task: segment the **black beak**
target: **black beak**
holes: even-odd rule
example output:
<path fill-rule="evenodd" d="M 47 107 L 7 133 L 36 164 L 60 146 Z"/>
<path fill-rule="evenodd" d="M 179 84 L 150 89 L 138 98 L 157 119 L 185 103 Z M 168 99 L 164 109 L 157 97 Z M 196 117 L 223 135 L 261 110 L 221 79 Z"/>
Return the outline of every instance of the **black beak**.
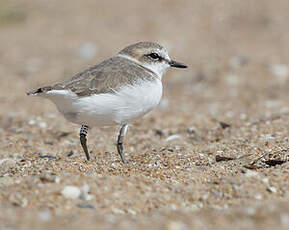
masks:
<path fill-rule="evenodd" d="M 176 61 L 172 60 L 170 62 L 169 60 L 169 64 L 171 67 L 182 68 L 187 68 L 187 66 L 186 65 Z"/>

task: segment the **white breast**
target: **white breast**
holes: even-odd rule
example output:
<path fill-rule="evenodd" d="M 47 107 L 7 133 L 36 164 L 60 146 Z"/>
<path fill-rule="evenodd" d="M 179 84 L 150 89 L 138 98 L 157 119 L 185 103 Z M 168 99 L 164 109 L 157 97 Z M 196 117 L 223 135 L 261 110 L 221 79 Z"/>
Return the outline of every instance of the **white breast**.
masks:
<path fill-rule="evenodd" d="M 117 113 L 115 118 L 118 123 L 125 123 L 138 118 L 146 114 L 154 109 L 159 103 L 161 99 L 162 95 L 162 83 L 160 79 L 156 79 L 152 81 L 142 81 L 135 85 L 128 85 L 124 87 L 116 94 L 117 100 L 119 104 Z"/>
<path fill-rule="evenodd" d="M 70 121 L 79 124 L 84 124 L 91 127 L 96 126 L 105 126 L 128 123 L 146 114 L 155 108 L 160 102 L 162 95 L 162 82 L 158 79 L 151 81 L 140 81 L 133 85 L 126 85 L 114 93 L 98 94 L 85 97 L 79 97 L 70 91 L 64 90 L 56 90 L 50 91 L 49 96 L 47 94 L 47 98 L 53 101 L 56 105 L 59 111 Z"/>

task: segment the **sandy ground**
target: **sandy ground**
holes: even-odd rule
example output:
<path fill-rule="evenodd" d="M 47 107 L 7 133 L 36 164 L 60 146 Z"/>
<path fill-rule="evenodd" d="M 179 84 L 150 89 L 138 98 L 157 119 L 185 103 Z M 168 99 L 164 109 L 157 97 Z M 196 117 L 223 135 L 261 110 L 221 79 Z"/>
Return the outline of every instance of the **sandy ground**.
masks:
<path fill-rule="evenodd" d="M 289 82 L 289 1 L 265 1 L 224 1 L 201 0 L 191 1 L 136 1 L 52 0 L 48 1 L 16 0 L 0 0 L 0 229 L 96 229 L 166 229 L 175 230 L 200 229 L 289 229 L 289 106 L 288 102 Z M 88 142 L 92 160 L 86 161 L 78 140 L 78 126 L 69 123 L 62 118 L 52 103 L 41 99 L 27 97 L 24 92 L 62 80 L 87 67 L 113 55 L 128 44 L 143 40 L 157 41 L 167 47 L 171 56 L 189 65 L 187 70 L 170 70 L 164 78 L 164 97 L 160 105 L 154 112 L 131 125 L 125 140 L 125 151 L 129 163 L 123 166 L 115 149 L 116 128 L 94 129 L 89 132 Z"/>

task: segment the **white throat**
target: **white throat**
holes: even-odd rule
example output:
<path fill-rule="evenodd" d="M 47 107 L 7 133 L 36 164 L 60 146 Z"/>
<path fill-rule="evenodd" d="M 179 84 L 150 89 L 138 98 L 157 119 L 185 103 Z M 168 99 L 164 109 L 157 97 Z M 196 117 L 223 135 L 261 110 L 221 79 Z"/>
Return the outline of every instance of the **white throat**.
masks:
<path fill-rule="evenodd" d="M 116 57 L 119 57 L 127 59 L 136 63 L 150 70 L 157 75 L 159 79 L 162 79 L 162 75 L 165 73 L 169 66 L 166 62 L 150 64 L 146 63 L 142 63 L 136 59 L 130 56 L 123 54 L 117 54 Z"/>

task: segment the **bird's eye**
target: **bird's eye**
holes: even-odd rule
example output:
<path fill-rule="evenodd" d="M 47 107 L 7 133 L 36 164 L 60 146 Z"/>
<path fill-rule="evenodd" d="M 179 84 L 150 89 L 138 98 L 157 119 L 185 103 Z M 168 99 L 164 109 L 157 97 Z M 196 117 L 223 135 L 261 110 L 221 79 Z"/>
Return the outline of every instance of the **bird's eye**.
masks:
<path fill-rule="evenodd" d="M 156 53 L 151 53 L 147 56 L 154 60 L 159 60 L 162 58 Z"/>

